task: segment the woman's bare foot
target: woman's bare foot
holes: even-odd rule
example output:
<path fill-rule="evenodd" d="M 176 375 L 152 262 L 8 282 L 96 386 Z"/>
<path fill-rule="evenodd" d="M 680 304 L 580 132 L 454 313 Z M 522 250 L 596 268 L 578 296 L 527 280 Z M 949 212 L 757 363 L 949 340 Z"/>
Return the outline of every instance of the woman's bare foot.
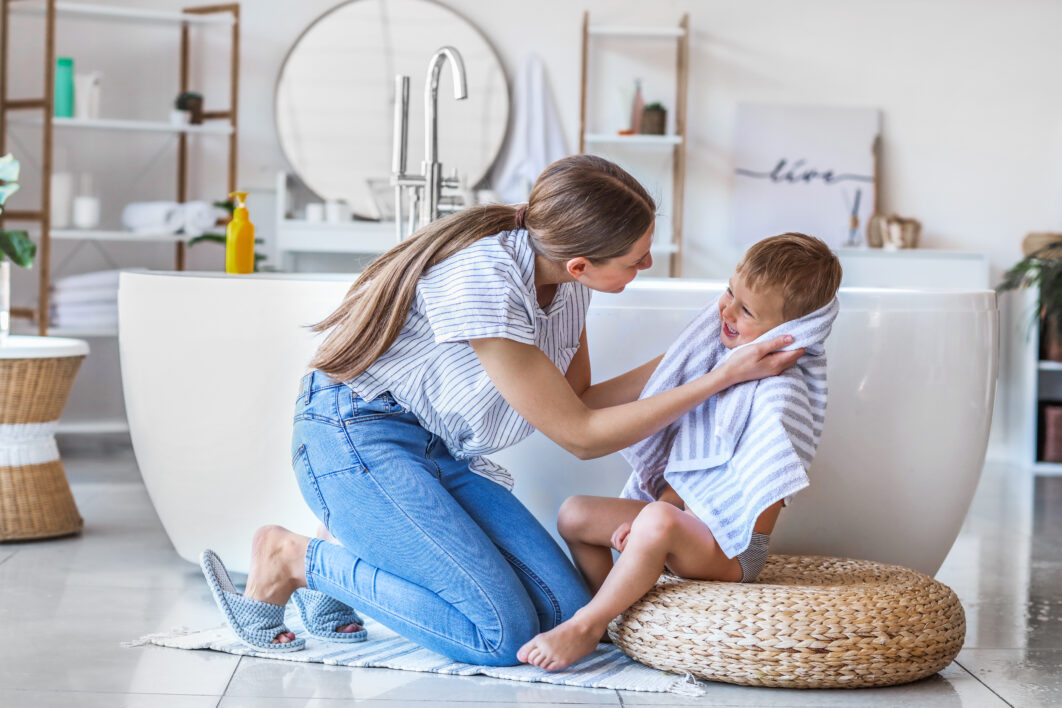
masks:
<path fill-rule="evenodd" d="M 257 530 L 253 538 L 250 568 L 245 596 L 255 600 L 281 606 L 285 605 L 293 592 L 298 588 L 306 586 L 304 562 L 309 539 L 279 526 L 265 526 Z M 288 632 L 276 635 L 273 643 L 288 643 L 295 639 L 294 633 Z"/>
<path fill-rule="evenodd" d="M 537 635 L 519 649 L 516 657 L 521 661 L 549 671 L 557 671 L 565 668 L 595 649 L 603 634 L 605 628 L 594 622 L 587 619 L 578 612 L 574 616 L 551 630 Z"/>

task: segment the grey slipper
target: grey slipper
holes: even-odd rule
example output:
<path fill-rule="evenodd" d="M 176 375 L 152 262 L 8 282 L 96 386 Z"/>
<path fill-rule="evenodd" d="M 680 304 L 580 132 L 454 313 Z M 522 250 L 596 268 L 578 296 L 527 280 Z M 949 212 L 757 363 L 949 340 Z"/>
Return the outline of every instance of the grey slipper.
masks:
<path fill-rule="evenodd" d="M 367 632 L 364 628 L 364 621 L 353 608 L 319 591 L 302 588 L 293 593 L 292 599 L 299 612 L 306 630 L 313 636 L 326 641 L 341 643 L 352 643 L 366 641 Z M 336 627 L 347 625 L 353 623 L 361 625 L 363 629 L 359 631 L 346 633 L 334 631 Z"/>
<path fill-rule="evenodd" d="M 200 565 L 216 601 L 226 618 L 229 625 L 240 639 L 254 648 L 275 653 L 298 651 L 304 648 L 306 640 L 299 638 L 287 643 L 274 642 L 276 635 L 290 631 L 284 624 L 284 606 L 276 605 L 253 600 L 242 595 L 235 587 L 220 558 L 209 548 L 201 553 Z"/>

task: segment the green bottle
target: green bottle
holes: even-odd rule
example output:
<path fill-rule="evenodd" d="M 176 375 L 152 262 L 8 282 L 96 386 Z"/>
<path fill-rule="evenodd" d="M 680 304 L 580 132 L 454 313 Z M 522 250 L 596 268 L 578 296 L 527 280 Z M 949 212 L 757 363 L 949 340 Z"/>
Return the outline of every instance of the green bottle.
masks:
<path fill-rule="evenodd" d="M 74 117 L 74 74 L 73 59 L 68 57 L 58 57 L 54 80 L 54 117 L 70 118 Z"/>

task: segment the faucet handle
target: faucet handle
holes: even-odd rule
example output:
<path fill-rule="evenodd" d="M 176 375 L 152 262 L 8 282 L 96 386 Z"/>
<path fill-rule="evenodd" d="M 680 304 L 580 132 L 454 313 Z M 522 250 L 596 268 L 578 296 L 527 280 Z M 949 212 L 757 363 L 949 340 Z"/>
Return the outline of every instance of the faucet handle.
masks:
<path fill-rule="evenodd" d="M 442 180 L 442 186 L 445 188 L 456 189 L 460 189 L 462 186 L 457 168 L 456 167 L 452 169 L 450 176 Z"/>

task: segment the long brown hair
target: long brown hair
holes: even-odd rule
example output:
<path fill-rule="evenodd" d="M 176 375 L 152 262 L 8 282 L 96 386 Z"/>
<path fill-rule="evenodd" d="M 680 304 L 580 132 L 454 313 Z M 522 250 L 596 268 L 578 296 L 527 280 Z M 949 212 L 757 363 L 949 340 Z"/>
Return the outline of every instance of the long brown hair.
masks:
<path fill-rule="evenodd" d="M 403 327 L 416 292 L 416 284 L 424 271 L 482 238 L 517 228 L 517 213 L 521 205 L 488 205 L 468 208 L 428 224 L 371 263 L 354 282 L 339 307 L 312 329 L 316 332 L 331 330 L 310 364 L 337 380 L 349 380 L 359 375 L 391 347 Z M 623 169 L 608 160 L 592 155 L 573 155 L 554 162 L 538 177 L 531 191 L 523 220 L 533 250 L 551 260 L 562 261 L 581 256 L 596 264 L 624 254 L 648 231 L 655 217 L 656 204 L 643 187 Z"/>

